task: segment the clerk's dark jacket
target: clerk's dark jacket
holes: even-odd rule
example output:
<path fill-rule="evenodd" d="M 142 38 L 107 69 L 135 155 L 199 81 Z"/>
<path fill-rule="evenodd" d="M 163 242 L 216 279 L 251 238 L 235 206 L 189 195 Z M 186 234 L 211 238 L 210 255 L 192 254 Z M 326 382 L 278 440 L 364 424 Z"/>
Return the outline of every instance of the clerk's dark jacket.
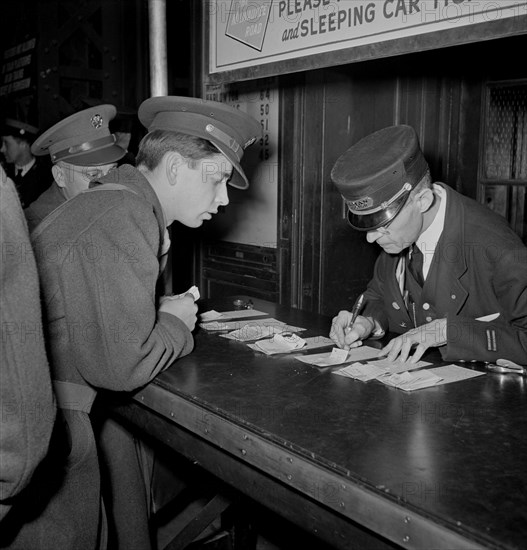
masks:
<path fill-rule="evenodd" d="M 97 548 L 101 541 L 100 475 L 93 433 L 88 414 L 96 391 L 100 388 L 118 391 L 132 391 L 144 386 L 176 359 L 189 353 L 193 346 L 193 338 L 185 324 L 175 316 L 157 310 L 155 291 L 159 272 L 165 226 L 161 206 L 151 186 L 141 173 L 126 164 L 104 176 L 98 189 L 81 193 L 54 210 L 31 235 L 42 285 L 44 315 L 46 323 L 50 363 L 58 405 L 65 420 L 71 441 L 71 450 L 65 470 L 63 483 L 41 518 L 52 516 L 58 521 L 49 521 L 48 538 L 40 547 L 82 550 Z M 118 186 L 106 185 L 118 181 Z"/>
<path fill-rule="evenodd" d="M 16 188 L 23 208 L 27 208 L 34 201 L 48 188 L 53 180 L 50 161 L 45 158 L 36 158 L 34 163 L 24 176 L 20 175 L 16 175 L 14 169 L 11 164 L 7 173 L 13 180 Z"/>
<path fill-rule="evenodd" d="M 505 219 L 473 200 L 458 193 L 446 185 L 440 184 L 446 191 L 447 199 L 444 229 L 434 254 L 428 275 L 421 292 L 413 302 L 406 306 L 396 277 L 396 268 L 400 261 L 404 261 L 407 250 L 398 255 L 390 255 L 383 251 L 377 259 L 373 277 L 365 294 L 366 303 L 362 314 L 376 318 L 385 330 L 399 334 L 439 318 L 447 318 L 447 344 L 440 348 L 444 360 L 469 360 L 494 361 L 499 358 L 506 358 L 523 364 L 527 363 L 527 249 L 508 225 Z M 500 314 L 495 320 L 484 322 L 476 319 L 493 314 Z"/>

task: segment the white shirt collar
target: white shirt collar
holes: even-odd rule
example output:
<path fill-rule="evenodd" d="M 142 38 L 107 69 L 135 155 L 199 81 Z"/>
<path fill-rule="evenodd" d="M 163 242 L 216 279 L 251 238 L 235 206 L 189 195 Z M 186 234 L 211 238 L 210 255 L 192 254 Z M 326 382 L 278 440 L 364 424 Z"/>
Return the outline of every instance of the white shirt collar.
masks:
<path fill-rule="evenodd" d="M 32 167 L 35 163 L 37 158 L 33 157 L 28 163 L 23 166 L 21 166 L 15 165 L 15 173 L 18 173 L 18 171 L 21 171 L 21 175 L 22 177 L 26 175 L 26 174 Z"/>
<path fill-rule="evenodd" d="M 437 184 L 433 184 L 433 188 L 434 194 L 440 198 L 440 205 L 435 217 L 430 225 L 418 238 L 416 243 L 423 255 L 423 274 L 425 280 L 427 276 L 433 259 L 435 251 L 444 228 L 445 220 L 447 196 L 446 190 Z"/>

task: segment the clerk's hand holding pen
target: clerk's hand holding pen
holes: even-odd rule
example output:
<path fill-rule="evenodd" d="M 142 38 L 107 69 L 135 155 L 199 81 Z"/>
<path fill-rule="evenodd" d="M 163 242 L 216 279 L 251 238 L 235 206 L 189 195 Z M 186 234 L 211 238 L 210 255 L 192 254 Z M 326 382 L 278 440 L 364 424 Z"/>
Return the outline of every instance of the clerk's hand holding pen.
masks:
<path fill-rule="evenodd" d="M 343 349 L 348 350 L 362 345 L 362 341 L 370 336 L 375 327 L 374 323 L 370 318 L 358 315 L 364 303 L 364 296 L 361 294 L 357 300 L 351 312 L 344 310 L 340 311 L 338 315 L 333 318 L 329 337 L 334 341 L 337 346 Z"/>

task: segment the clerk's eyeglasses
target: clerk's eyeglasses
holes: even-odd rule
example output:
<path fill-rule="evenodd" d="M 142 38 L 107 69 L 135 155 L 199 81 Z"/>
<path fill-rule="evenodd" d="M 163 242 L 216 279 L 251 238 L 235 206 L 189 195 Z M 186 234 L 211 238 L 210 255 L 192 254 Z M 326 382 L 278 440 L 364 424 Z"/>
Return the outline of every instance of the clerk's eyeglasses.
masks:
<path fill-rule="evenodd" d="M 372 230 L 368 231 L 368 233 L 378 233 L 382 235 L 390 235 L 391 233 L 388 228 L 397 220 L 402 220 L 401 214 L 406 210 L 408 205 L 413 201 L 413 197 L 409 194 L 405 202 L 400 211 L 396 214 L 394 218 L 393 218 L 384 225 Z"/>

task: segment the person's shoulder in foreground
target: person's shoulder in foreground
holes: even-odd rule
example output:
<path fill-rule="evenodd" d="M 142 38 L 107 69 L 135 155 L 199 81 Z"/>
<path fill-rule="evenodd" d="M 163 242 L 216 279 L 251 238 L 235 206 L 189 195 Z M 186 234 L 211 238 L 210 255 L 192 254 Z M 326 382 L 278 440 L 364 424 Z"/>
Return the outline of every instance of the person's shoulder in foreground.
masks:
<path fill-rule="evenodd" d="M 2 469 L 0 484 L 0 522 L 12 508 L 17 506 L 17 497 L 29 483 L 36 468 L 47 452 L 55 415 L 55 407 L 52 393 L 49 369 L 45 351 L 41 314 L 38 276 L 22 208 L 13 183 L 0 166 L 0 235 L 2 254 L 0 265 L 2 336 L 0 348 L 0 367 L 1 371 L 0 402 L 6 407 L 0 421 L 0 462 Z M 6 533 L 6 527 L 0 527 L 0 532 Z"/>

